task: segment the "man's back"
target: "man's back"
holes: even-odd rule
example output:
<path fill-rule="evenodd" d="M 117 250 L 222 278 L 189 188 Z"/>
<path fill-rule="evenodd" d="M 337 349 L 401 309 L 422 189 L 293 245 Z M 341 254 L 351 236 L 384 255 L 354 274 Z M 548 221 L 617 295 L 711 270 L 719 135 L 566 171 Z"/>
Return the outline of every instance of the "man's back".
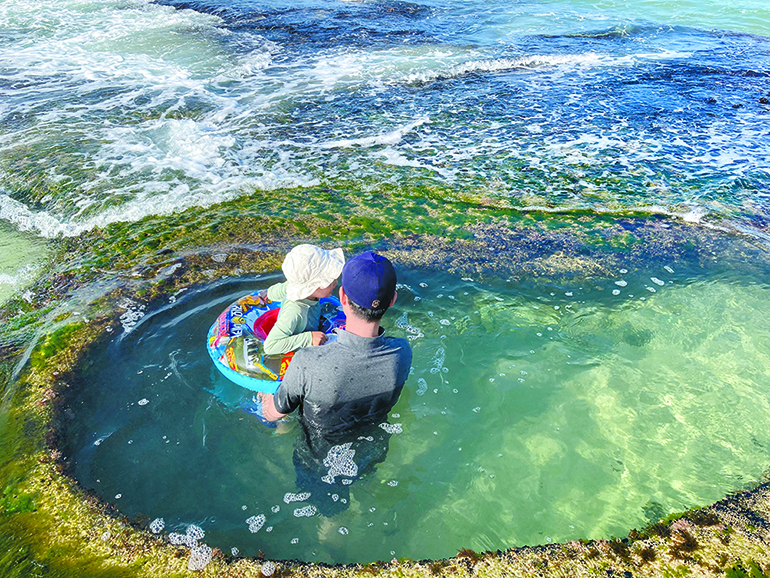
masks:
<path fill-rule="evenodd" d="M 409 373 L 412 356 L 411 348 L 405 339 L 380 336 L 371 338 L 340 331 L 335 342 L 316 348 L 303 349 L 296 353 L 275 398 L 275 408 L 284 414 L 300 408 L 300 420 L 310 439 L 322 437 L 329 441 L 340 439 L 368 425 L 384 422 L 390 409 L 395 405 Z"/>

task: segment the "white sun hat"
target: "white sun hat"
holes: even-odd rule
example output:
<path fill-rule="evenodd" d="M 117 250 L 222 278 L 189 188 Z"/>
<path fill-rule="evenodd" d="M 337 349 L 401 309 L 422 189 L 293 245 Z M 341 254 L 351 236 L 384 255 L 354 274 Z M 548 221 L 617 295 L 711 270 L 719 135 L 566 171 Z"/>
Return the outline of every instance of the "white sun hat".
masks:
<path fill-rule="evenodd" d="M 340 276 L 345 260 L 343 252 L 341 248 L 326 250 L 310 244 L 301 244 L 293 248 L 286 256 L 283 262 L 282 269 L 288 282 L 286 290 L 286 299 L 294 301 L 307 298 L 318 288 L 325 288 Z"/>

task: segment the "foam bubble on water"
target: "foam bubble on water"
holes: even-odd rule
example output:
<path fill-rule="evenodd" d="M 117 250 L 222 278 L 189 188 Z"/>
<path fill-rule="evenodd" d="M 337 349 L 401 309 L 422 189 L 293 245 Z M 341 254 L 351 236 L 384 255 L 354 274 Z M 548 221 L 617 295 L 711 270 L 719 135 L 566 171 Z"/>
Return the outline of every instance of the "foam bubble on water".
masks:
<path fill-rule="evenodd" d="M 342 535 L 348 535 L 349 532 L 347 528 L 342 526 L 338 528 L 338 532 Z"/>
<path fill-rule="evenodd" d="M 257 533 L 264 525 L 266 521 L 266 517 L 264 514 L 260 514 L 248 518 L 245 521 L 248 526 L 249 531 L 252 533 Z"/>
<path fill-rule="evenodd" d="M 617 280 L 619 281 L 615 281 L 615 284 L 621 287 L 626 287 L 628 283 L 624 280 Z"/>
<path fill-rule="evenodd" d="M 403 428 L 401 423 L 390 424 L 390 423 L 385 422 L 380 424 L 379 423 L 379 427 L 385 431 L 390 434 L 398 434 L 403 433 Z"/>
<path fill-rule="evenodd" d="M 313 505 L 309 505 L 302 508 L 295 509 L 293 513 L 295 517 L 310 517 L 314 516 L 317 512 L 317 508 Z"/>
<path fill-rule="evenodd" d="M 655 288 L 647 286 L 646 289 L 651 292 L 654 293 L 657 291 Z"/>
<path fill-rule="evenodd" d="M 336 477 L 341 476 L 349 478 L 355 478 L 358 474 L 358 467 L 353 460 L 356 451 L 351 449 L 352 441 L 347 443 L 331 447 L 323 461 L 323 465 L 328 469 L 328 474 L 321 479 L 327 483 L 334 483 Z"/>
<path fill-rule="evenodd" d="M 292 538 L 290 542 L 293 545 L 295 545 L 299 543 L 299 539 L 297 538 Z"/>
<path fill-rule="evenodd" d="M 441 319 L 440 322 L 441 325 L 443 325 L 447 326 L 451 324 L 451 322 L 447 319 Z"/>
<path fill-rule="evenodd" d="M 231 554 L 233 557 L 237 557 L 239 554 L 240 553 L 238 548 L 236 547 L 232 547 L 231 550 Z"/>
<path fill-rule="evenodd" d="M 284 496 L 283 500 L 287 504 L 294 502 L 301 502 L 306 500 L 311 497 L 311 492 L 294 493 L 288 492 Z"/>
<path fill-rule="evenodd" d="M 407 339 L 411 341 L 420 338 L 424 336 L 424 335 L 420 328 L 419 328 L 410 324 L 409 325 L 407 312 L 404 312 L 396 321 L 396 326 L 404 330 L 407 334 Z"/>
<path fill-rule="evenodd" d="M 271 508 L 271 512 L 274 513 L 278 513 L 280 510 L 280 505 L 275 505 Z"/>
<path fill-rule="evenodd" d="M 354 480 L 346 478 L 343 478 L 341 481 L 342 485 L 346 486 L 352 484 Z M 345 501 L 344 499 L 343 502 Z"/>
<path fill-rule="evenodd" d="M 331 497 L 334 502 L 337 502 L 339 499 L 339 495 L 337 494 L 332 494 L 332 496 Z"/>
<path fill-rule="evenodd" d="M 443 367 L 446 353 L 444 347 L 439 347 L 430 362 L 431 367 L 430 372 L 431 374 L 439 373 Z"/>
<path fill-rule="evenodd" d="M 264 577 L 268 577 L 273 575 L 276 569 L 276 565 L 272 562 L 268 561 L 261 566 L 260 571 Z"/>
<path fill-rule="evenodd" d="M 187 545 L 187 536 L 174 532 L 173 532 L 168 535 L 169 542 L 173 545 Z"/>
<path fill-rule="evenodd" d="M 148 404 L 149 402 L 149 400 L 145 398 L 143 398 L 137 402 L 138 405 L 143 406 Z"/>
<path fill-rule="evenodd" d="M 668 273 L 672 274 L 674 273 L 674 269 L 668 265 L 666 265 L 663 267 Z"/>
<path fill-rule="evenodd" d="M 191 548 L 191 553 L 188 562 L 188 569 L 192 571 L 201 571 L 209 564 L 212 558 L 212 548 L 205 544 L 200 544 Z"/>
<path fill-rule="evenodd" d="M 694 223 L 700 223 L 703 217 L 707 215 L 708 211 L 702 207 L 693 207 L 690 211 L 685 214 L 681 215 L 681 217 L 685 222 Z"/>
<path fill-rule="evenodd" d="M 163 518 L 156 518 L 150 523 L 149 528 L 152 533 L 157 534 L 163 531 L 165 527 L 165 522 Z"/>
<path fill-rule="evenodd" d="M 192 524 L 187 527 L 186 533 L 187 537 L 192 540 L 197 541 L 201 540 L 205 537 L 205 533 L 202 528 L 196 525 Z"/>
<path fill-rule="evenodd" d="M 426 117 L 421 117 L 391 131 L 374 136 L 339 140 L 320 144 L 318 146 L 323 149 L 334 148 L 349 148 L 354 146 L 363 147 L 370 147 L 378 145 L 390 145 L 399 143 L 402 139 L 404 135 L 431 121 Z"/>
<path fill-rule="evenodd" d="M 612 292 L 613 295 L 618 295 L 622 292 L 618 289 L 614 289 Z"/>
<path fill-rule="evenodd" d="M 652 277 L 650 278 L 652 282 L 659 286 L 664 286 L 666 282 L 656 277 Z"/>
<path fill-rule="evenodd" d="M 387 485 L 391 487 L 397 487 L 399 482 L 396 480 L 389 480 L 391 481 L 387 482 Z"/>

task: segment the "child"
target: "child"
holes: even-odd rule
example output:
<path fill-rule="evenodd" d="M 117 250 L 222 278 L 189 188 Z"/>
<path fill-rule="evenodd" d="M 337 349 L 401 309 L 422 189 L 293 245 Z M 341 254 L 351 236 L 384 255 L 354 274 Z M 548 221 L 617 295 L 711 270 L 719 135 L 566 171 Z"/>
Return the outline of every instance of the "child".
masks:
<path fill-rule="evenodd" d="M 328 251 L 314 245 L 302 244 L 293 248 L 285 257 L 282 268 L 287 281 L 270 286 L 266 295 L 270 300 L 282 302 L 279 315 L 264 343 L 264 352 L 269 355 L 282 354 L 304 347 L 320 345 L 326 341 L 326 335 L 319 330 L 321 309 L 319 299 L 331 296 L 345 261 L 342 249 L 338 248 Z"/>

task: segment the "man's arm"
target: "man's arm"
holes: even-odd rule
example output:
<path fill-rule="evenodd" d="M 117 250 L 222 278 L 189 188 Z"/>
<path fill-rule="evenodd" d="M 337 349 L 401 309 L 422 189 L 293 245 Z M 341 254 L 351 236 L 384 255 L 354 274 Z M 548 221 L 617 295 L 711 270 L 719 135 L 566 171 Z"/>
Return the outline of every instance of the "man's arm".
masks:
<path fill-rule="evenodd" d="M 262 405 L 262 412 L 265 419 L 272 422 L 278 421 L 299 407 L 304 394 L 302 385 L 303 381 L 303 373 L 302 368 L 304 359 L 303 355 L 309 350 L 299 350 L 292 359 L 281 384 L 275 394 L 259 393 L 258 395 Z M 282 409 L 288 410 L 285 413 L 277 410 L 275 401 L 276 397 Z"/>
<path fill-rule="evenodd" d="M 274 398 L 273 394 L 263 393 L 259 393 L 258 395 L 262 405 L 262 412 L 265 419 L 271 422 L 275 422 L 281 419 L 287 415 L 279 412 L 275 409 Z"/>

